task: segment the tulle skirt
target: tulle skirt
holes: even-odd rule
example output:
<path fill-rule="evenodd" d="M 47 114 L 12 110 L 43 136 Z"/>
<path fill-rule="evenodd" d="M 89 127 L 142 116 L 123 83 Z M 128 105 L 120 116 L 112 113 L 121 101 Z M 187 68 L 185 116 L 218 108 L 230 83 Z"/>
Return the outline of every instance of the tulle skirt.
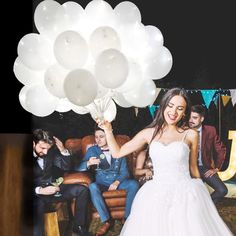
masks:
<path fill-rule="evenodd" d="M 201 179 L 190 179 L 175 183 L 159 182 L 156 180 L 152 180 L 144 184 L 137 193 L 132 205 L 131 213 L 121 231 L 120 236 L 231 236 L 233 235 L 219 215 L 206 187 Z"/>

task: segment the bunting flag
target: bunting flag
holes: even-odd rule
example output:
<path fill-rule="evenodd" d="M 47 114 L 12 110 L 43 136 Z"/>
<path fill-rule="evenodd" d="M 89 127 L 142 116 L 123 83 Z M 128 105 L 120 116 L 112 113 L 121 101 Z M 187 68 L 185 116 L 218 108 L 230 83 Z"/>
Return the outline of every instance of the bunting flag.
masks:
<path fill-rule="evenodd" d="M 154 119 L 156 110 L 161 106 L 158 105 L 149 105 L 148 107 L 151 115 L 152 117 L 152 119 Z"/>
<path fill-rule="evenodd" d="M 219 95 L 220 97 L 219 93 L 216 93 L 213 99 L 213 101 L 216 107 L 218 105 Z"/>
<path fill-rule="evenodd" d="M 207 108 L 208 109 L 214 95 L 217 90 L 201 90 L 201 93 L 204 100 L 205 104 Z"/>
<path fill-rule="evenodd" d="M 231 99 L 233 106 L 236 104 L 236 89 L 192 89 L 186 89 L 186 92 L 191 95 L 196 96 L 193 94 L 201 92 L 202 98 L 201 97 L 201 102 L 203 101 L 202 105 L 205 105 L 208 110 L 212 102 L 216 105 L 214 106 L 218 106 L 219 100 L 221 100 L 223 106 L 226 106 L 231 98 Z M 157 88 L 156 91 L 156 98 L 154 102 L 150 106 L 154 104 L 155 103 L 156 105 L 159 101 L 158 97 L 160 93 L 160 91 L 166 92 L 170 89 L 168 88 Z M 155 113 L 154 109 L 157 109 L 155 108 L 150 108 L 150 113 L 154 112 Z M 158 98 L 158 102 L 157 100 Z"/>
<path fill-rule="evenodd" d="M 157 98 L 161 90 L 161 88 L 156 88 L 156 98 Z"/>
<path fill-rule="evenodd" d="M 231 99 L 233 106 L 236 104 L 236 89 L 230 89 Z"/>
<path fill-rule="evenodd" d="M 222 95 L 221 97 L 222 99 L 223 105 L 226 106 L 229 101 L 231 97 L 226 95 Z"/>

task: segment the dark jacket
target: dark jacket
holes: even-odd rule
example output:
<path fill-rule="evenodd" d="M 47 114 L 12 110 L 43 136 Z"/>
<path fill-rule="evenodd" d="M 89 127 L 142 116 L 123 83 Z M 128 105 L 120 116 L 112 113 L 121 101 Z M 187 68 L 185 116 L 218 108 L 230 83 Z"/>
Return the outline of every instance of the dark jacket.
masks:
<path fill-rule="evenodd" d="M 38 158 L 33 156 L 34 160 L 34 185 L 35 187 L 40 186 L 44 187 L 50 184 L 55 179 L 64 175 L 64 172 L 70 170 L 71 166 L 71 156 L 63 156 L 59 151 L 59 150 L 53 147 L 49 150 L 47 155 L 43 156 L 44 162 L 44 169 L 42 170 L 38 164 L 37 159 Z"/>
<path fill-rule="evenodd" d="M 221 169 L 221 168 L 226 156 L 226 149 L 225 145 L 221 142 L 219 137 L 216 132 L 216 130 L 213 126 L 209 126 L 205 125 L 206 126 L 202 126 L 202 141 L 201 148 L 202 160 L 203 164 L 207 169 L 216 168 Z"/>

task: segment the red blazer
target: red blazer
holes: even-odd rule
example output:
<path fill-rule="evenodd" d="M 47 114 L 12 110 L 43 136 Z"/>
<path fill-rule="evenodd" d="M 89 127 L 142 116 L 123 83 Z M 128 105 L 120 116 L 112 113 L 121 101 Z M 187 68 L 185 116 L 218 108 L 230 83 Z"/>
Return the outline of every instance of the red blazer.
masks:
<path fill-rule="evenodd" d="M 217 135 L 215 127 L 211 126 L 202 126 L 202 141 L 201 148 L 202 160 L 203 164 L 207 169 L 216 168 L 220 169 L 225 159 L 226 153 L 226 149 L 225 145 L 221 142 L 219 136 Z"/>

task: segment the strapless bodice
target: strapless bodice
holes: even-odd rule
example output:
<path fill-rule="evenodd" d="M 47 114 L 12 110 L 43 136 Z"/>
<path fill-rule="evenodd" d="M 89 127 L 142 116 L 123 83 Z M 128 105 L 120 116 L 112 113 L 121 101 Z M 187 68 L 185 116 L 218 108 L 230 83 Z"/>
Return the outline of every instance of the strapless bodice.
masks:
<path fill-rule="evenodd" d="M 178 181 L 182 180 L 190 179 L 189 166 L 189 154 L 190 150 L 188 145 L 183 141 L 174 141 L 168 144 L 164 144 L 158 141 L 152 141 L 151 146 L 150 144 L 149 154 L 151 158 L 153 163 L 154 173 L 154 180 L 163 181 Z"/>

